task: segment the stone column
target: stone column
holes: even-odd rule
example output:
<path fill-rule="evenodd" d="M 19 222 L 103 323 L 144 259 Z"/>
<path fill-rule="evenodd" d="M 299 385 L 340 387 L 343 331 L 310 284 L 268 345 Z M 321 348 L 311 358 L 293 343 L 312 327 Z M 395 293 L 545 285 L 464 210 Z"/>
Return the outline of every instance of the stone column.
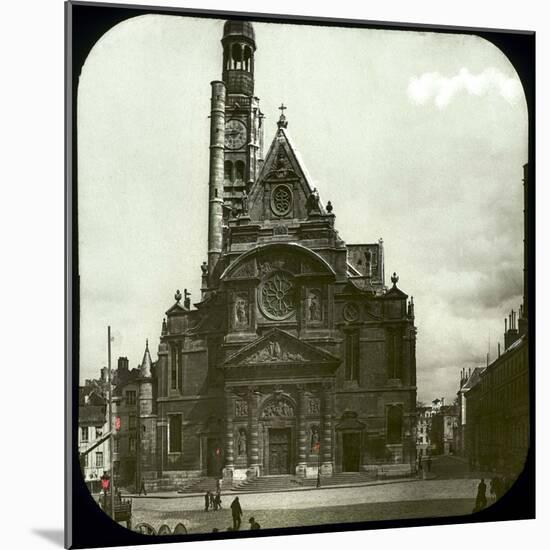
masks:
<path fill-rule="evenodd" d="M 333 381 L 323 383 L 322 399 L 323 403 L 322 425 L 323 425 L 321 449 L 322 456 L 321 475 L 332 475 L 333 471 L 333 447 L 332 449 L 333 428 L 332 423 L 334 411 L 334 404 Z"/>
<path fill-rule="evenodd" d="M 297 420 L 298 436 L 298 463 L 296 467 L 296 475 L 305 477 L 307 472 L 307 436 L 306 425 L 307 403 L 307 397 L 304 385 L 300 385 L 298 388 L 298 416 Z"/>
<path fill-rule="evenodd" d="M 225 425 L 226 427 L 225 442 L 225 465 L 223 471 L 224 480 L 232 481 L 234 466 L 234 435 L 233 420 L 235 412 L 235 396 L 233 392 L 230 388 L 225 389 L 226 419 Z"/>
<path fill-rule="evenodd" d="M 256 388 L 250 387 L 248 394 L 248 424 L 250 437 L 249 454 L 248 459 L 249 461 L 248 476 L 258 476 L 260 472 L 259 445 L 259 428 L 258 411 L 260 395 Z"/>

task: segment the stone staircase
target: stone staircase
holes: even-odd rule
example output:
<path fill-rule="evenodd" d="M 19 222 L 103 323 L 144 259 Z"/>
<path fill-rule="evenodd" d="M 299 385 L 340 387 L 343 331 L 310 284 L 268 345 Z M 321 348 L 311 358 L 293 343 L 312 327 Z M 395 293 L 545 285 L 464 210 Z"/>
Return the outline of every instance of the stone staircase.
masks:
<path fill-rule="evenodd" d="M 236 484 L 232 488 L 233 491 L 246 492 L 268 492 L 293 490 L 303 488 L 315 488 L 317 484 L 317 478 L 303 478 L 291 475 L 277 475 L 275 476 L 261 476 L 246 480 Z M 368 472 L 346 472 L 344 473 L 336 473 L 331 476 L 321 476 L 321 486 L 325 487 L 343 485 L 351 485 L 360 484 L 377 480 L 376 473 Z"/>
<path fill-rule="evenodd" d="M 178 493 L 206 493 L 207 491 L 216 492 L 216 478 L 212 477 L 199 477 L 191 480 L 187 483 L 183 485 L 178 489 Z M 224 488 L 222 484 L 222 491 Z"/>

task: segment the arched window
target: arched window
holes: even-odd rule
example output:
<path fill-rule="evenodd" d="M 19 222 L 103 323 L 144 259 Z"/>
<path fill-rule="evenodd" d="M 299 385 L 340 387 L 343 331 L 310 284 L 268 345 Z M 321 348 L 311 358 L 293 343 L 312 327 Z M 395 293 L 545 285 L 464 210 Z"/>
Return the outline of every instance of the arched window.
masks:
<path fill-rule="evenodd" d="M 230 69 L 230 58 L 228 45 L 224 46 L 223 55 L 223 66 L 225 70 Z"/>
<path fill-rule="evenodd" d="M 389 405 L 387 412 L 387 435 L 386 439 L 388 444 L 398 444 L 402 442 L 403 411 L 401 405 Z"/>
<path fill-rule="evenodd" d="M 242 49 L 240 44 L 234 44 L 232 48 L 232 55 L 233 65 L 232 65 L 234 69 L 241 69 L 242 67 Z"/>
<path fill-rule="evenodd" d="M 245 165 L 244 162 L 239 160 L 240 161 L 236 161 L 235 166 L 236 178 L 235 176 L 236 181 L 243 182 L 244 180 L 245 169 Z"/>
<path fill-rule="evenodd" d="M 233 180 L 233 163 L 230 161 L 225 161 L 224 164 L 224 180 L 227 182 L 232 182 Z"/>
<path fill-rule="evenodd" d="M 249 71 L 251 71 L 251 62 L 252 52 L 250 47 L 246 46 L 245 45 L 244 52 L 244 70 Z"/>

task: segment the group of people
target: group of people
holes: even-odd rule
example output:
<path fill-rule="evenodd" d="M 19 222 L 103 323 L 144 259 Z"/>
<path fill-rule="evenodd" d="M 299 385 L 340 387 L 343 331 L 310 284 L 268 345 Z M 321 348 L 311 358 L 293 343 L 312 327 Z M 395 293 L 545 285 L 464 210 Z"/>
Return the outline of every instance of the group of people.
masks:
<path fill-rule="evenodd" d="M 216 511 L 222 508 L 221 491 L 218 487 L 215 494 L 210 491 L 206 492 L 204 497 L 205 499 L 205 511 L 207 512 L 210 510 Z"/>
<path fill-rule="evenodd" d="M 512 484 L 512 477 L 504 477 L 494 476 L 490 481 L 489 488 L 491 503 L 493 503 L 500 499 L 510 488 Z M 487 486 L 484 479 L 482 478 L 478 485 L 474 512 L 480 511 L 487 506 Z"/>
<path fill-rule="evenodd" d="M 232 515 L 233 525 L 227 528 L 227 531 L 236 531 L 240 530 L 243 512 L 240 503 L 238 495 L 232 502 L 230 506 Z M 257 530 L 261 528 L 260 524 L 256 521 L 254 517 L 249 517 L 250 530 Z M 209 499 L 212 494 L 209 490 L 205 496 L 205 511 L 208 511 L 209 507 Z M 218 491 L 214 497 L 214 501 L 220 496 Z M 214 528 L 212 532 L 219 532 L 219 528 Z M 221 497 L 219 508 L 214 507 L 215 510 L 221 508 Z"/>

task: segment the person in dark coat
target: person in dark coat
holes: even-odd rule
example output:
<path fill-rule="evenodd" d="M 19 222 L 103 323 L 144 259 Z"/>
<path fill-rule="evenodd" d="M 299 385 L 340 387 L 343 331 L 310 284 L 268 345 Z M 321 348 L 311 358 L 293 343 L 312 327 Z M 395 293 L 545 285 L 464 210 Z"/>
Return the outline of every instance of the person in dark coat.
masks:
<path fill-rule="evenodd" d="M 211 510 L 215 510 L 215 505 L 214 496 L 212 492 L 210 491 L 208 491 L 209 497 L 210 508 Z"/>
<path fill-rule="evenodd" d="M 147 493 L 144 480 L 142 478 L 141 480 L 141 484 L 138 497 L 139 496 L 141 496 L 142 492 L 143 492 L 146 497 L 147 495 Z"/>
<path fill-rule="evenodd" d="M 240 529 L 241 523 L 242 509 L 238 497 L 236 497 L 231 504 L 231 508 L 233 521 L 233 530 L 236 531 Z"/>
<path fill-rule="evenodd" d="M 256 521 L 254 517 L 250 517 L 249 519 L 250 527 L 251 530 L 257 530 L 261 528 L 260 524 Z"/>
<path fill-rule="evenodd" d="M 216 511 L 217 510 L 222 508 L 221 494 L 222 493 L 218 491 L 215 496 L 214 501 Z"/>
<path fill-rule="evenodd" d="M 430 454 L 428 457 L 427 464 L 427 468 L 428 472 L 431 472 L 431 466 L 432 462 Z"/>
<path fill-rule="evenodd" d="M 487 503 L 486 492 L 486 486 L 483 477 L 478 485 L 476 500 L 475 510 L 478 511 L 486 507 Z"/>
<path fill-rule="evenodd" d="M 208 490 L 205 494 L 204 498 L 205 500 L 205 506 L 204 511 L 207 512 L 209 511 L 210 498 L 210 494 Z"/>

